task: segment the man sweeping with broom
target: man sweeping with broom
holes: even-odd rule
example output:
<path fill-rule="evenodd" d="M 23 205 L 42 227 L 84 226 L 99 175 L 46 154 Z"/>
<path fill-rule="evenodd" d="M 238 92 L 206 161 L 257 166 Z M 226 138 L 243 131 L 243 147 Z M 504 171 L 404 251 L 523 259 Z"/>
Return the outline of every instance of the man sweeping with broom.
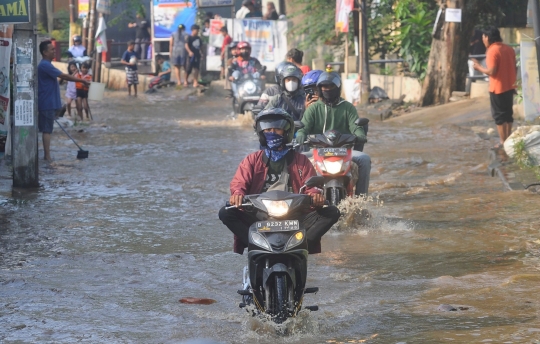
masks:
<path fill-rule="evenodd" d="M 39 48 L 42 58 L 38 66 L 38 128 L 42 135 L 44 151 L 44 159 L 47 161 L 53 161 L 50 152 L 50 135 L 53 130 L 53 126 L 57 111 L 62 108 L 58 78 L 69 81 L 79 82 L 87 86 L 91 85 L 89 81 L 77 78 L 63 73 L 53 66 L 51 62 L 55 56 L 55 48 L 50 40 L 40 43 Z"/>

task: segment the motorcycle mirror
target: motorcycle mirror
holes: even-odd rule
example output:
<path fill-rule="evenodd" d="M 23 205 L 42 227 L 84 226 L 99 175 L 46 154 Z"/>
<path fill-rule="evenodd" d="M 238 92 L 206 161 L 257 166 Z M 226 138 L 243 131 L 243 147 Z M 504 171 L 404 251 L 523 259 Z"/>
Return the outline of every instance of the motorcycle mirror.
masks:
<path fill-rule="evenodd" d="M 355 121 L 355 125 L 359 126 L 363 126 L 369 123 L 369 119 L 367 118 L 359 118 Z"/>
<path fill-rule="evenodd" d="M 296 130 L 298 130 L 304 128 L 304 124 L 300 121 L 294 121 L 294 125 Z"/>
<path fill-rule="evenodd" d="M 322 176 L 314 176 L 310 178 L 305 182 L 305 186 L 310 187 L 323 187 L 325 178 Z"/>

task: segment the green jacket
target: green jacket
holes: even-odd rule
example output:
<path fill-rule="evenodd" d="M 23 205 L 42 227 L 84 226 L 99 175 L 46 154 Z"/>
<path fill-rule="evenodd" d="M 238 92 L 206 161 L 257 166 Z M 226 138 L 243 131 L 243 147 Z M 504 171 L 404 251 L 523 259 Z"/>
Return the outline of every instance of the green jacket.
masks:
<path fill-rule="evenodd" d="M 354 123 L 359 117 L 356 109 L 351 103 L 341 99 L 337 105 L 329 106 L 319 100 L 315 103 L 309 106 L 305 111 L 302 120 L 304 127 L 298 131 L 296 136 L 299 143 L 304 141 L 307 135 L 316 134 L 322 134 L 323 131 L 334 130 L 344 134 L 354 134 L 361 140 L 365 142 L 367 140 L 362 126 L 358 126 Z M 325 124 L 326 117 L 326 126 Z"/>

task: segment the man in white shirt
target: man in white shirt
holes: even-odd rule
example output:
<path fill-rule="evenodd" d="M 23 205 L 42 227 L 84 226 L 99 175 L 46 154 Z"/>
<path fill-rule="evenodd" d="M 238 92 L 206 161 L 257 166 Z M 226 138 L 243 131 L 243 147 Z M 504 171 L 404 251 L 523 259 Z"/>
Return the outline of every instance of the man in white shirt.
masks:
<path fill-rule="evenodd" d="M 242 7 L 237 11 L 236 15 L 236 19 L 244 19 L 246 16 L 248 14 L 253 11 L 254 11 L 255 8 L 253 2 L 250 0 L 244 0 L 242 4 Z"/>
<path fill-rule="evenodd" d="M 86 49 L 82 44 L 82 40 L 81 36 L 77 35 L 73 35 L 73 44 L 68 50 L 72 55 L 74 58 L 78 57 L 87 56 Z"/>

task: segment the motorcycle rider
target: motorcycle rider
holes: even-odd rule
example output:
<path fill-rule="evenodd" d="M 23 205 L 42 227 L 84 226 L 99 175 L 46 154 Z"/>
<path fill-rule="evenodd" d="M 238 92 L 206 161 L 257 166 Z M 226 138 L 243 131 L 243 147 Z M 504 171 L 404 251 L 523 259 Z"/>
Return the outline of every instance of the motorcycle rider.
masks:
<path fill-rule="evenodd" d="M 279 94 L 282 92 L 281 83 L 281 79 L 280 75 L 284 68 L 288 66 L 295 66 L 291 63 L 285 61 L 278 64 L 275 68 L 275 78 L 276 84 L 270 86 L 265 89 L 262 94 L 257 105 L 261 110 L 267 105 L 271 97 Z"/>
<path fill-rule="evenodd" d="M 288 113 L 293 115 L 294 121 L 301 120 L 305 109 L 305 93 L 301 86 L 301 82 L 303 75 L 301 70 L 296 65 L 288 65 L 279 73 L 281 93 L 271 97 L 265 109 L 274 108 L 280 108 L 285 109 Z"/>
<path fill-rule="evenodd" d="M 315 103 L 319 98 L 319 94 L 317 84 L 318 79 L 323 72 L 322 70 L 312 70 L 305 74 L 302 79 L 302 86 L 306 95 L 306 101 L 305 108 L 307 109 L 310 105 Z"/>
<path fill-rule="evenodd" d="M 346 134 L 354 134 L 360 142 L 367 142 L 366 136 L 363 128 L 354 123 L 359 117 L 356 108 L 350 103 L 340 97 L 341 89 L 341 80 L 338 74 L 334 72 L 323 72 L 319 78 L 317 84 L 320 96 L 319 100 L 307 108 L 302 119 L 304 127 L 297 132 L 296 139 L 298 143 L 303 143 L 307 135 L 314 134 L 321 134 L 329 130 L 336 130 L 341 133 Z M 367 195 L 368 191 L 371 166 L 371 160 L 368 154 L 353 149 L 353 155 L 352 160 L 358 165 L 359 173 L 359 177 L 356 186 L 355 195 Z"/>
<path fill-rule="evenodd" d="M 79 35 L 73 35 L 72 40 L 73 40 L 73 44 L 68 50 L 68 51 L 71 55 L 70 57 L 76 58 L 79 57 L 87 56 L 87 52 L 85 47 L 82 44 L 82 37 Z"/>
<path fill-rule="evenodd" d="M 248 74 L 252 74 L 258 72 L 260 73 L 263 67 L 257 58 L 251 56 L 251 45 L 247 42 L 244 41 L 237 44 L 237 48 L 238 56 L 233 60 L 229 69 L 229 80 L 234 82 L 234 78 L 232 74 L 236 71 L 239 71 L 241 75 Z M 264 75 L 261 75 L 261 79 L 265 79 Z"/>
<path fill-rule="evenodd" d="M 292 141 L 294 133 L 294 122 L 292 118 L 285 110 L 278 108 L 264 109 L 256 118 L 255 125 L 262 149 L 248 155 L 240 164 L 230 184 L 231 195 L 229 201 L 232 206 L 240 207 L 244 196 L 268 191 L 279 190 L 297 193 L 309 178 L 316 175 L 314 168 L 307 157 L 285 146 Z M 307 188 L 306 193 L 310 195 L 315 209 L 300 219 L 307 231 L 306 236 L 310 253 L 321 253 L 320 242 L 321 238 L 339 218 L 340 214 L 339 210 L 333 206 L 323 207 L 324 199 L 318 188 Z M 258 220 L 254 214 L 242 209 L 227 209 L 223 207 L 219 212 L 219 219 L 235 234 L 234 252 L 241 254 L 248 245 L 249 227 Z"/>

